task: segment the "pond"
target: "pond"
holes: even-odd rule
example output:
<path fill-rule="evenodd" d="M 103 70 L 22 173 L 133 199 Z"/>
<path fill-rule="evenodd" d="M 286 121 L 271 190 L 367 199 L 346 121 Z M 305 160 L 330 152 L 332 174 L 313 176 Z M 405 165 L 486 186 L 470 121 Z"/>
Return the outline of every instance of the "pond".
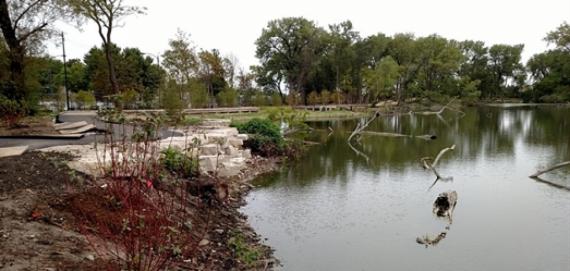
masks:
<path fill-rule="evenodd" d="M 419 135 L 435 134 L 438 138 L 430 141 L 414 138 L 396 138 L 364 135 L 359 144 L 352 144 L 365 155 L 358 155 L 347 144 L 347 138 L 357 121 L 332 121 L 311 123 L 315 140 L 323 143 L 312 147 L 303 158 L 278 172 L 259 178 L 256 183 L 258 187 L 248 195 L 248 205 L 242 209 L 256 231 L 264 237 L 282 263 L 281 270 L 545 270 L 570 270 L 570 192 L 557 186 L 570 186 L 570 170 L 565 168 L 540 176 L 558 185 L 554 186 L 527 177 L 539 169 L 570 159 L 570 108 L 559 106 L 524 106 L 520 107 L 488 107 L 468 108 L 465 116 L 446 112 L 442 118 L 431 116 L 402 116 L 377 119 L 367 130 Z M 457 191 L 458 197 L 452 223 L 432 214 L 432 205 L 438 194 L 450 190 Z M 419 158 L 437 155 L 440 150 L 454 144 L 456 149 L 445 154 L 437 167 L 441 175 L 454 177 L 451 181 L 439 181 L 430 189 L 435 179 L 433 172 L 421 168 Z M 416 242 L 417 237 L 436 235 L 445 231 L 447 236 L 436 245 L 427 247 Z M 328 126 L 335 130 L 330 136 Z"/>

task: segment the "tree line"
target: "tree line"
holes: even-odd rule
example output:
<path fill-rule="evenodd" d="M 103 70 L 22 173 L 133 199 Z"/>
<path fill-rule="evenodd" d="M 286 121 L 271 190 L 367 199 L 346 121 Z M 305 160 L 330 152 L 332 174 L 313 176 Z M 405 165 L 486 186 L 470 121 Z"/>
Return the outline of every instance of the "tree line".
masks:
<path fill-rule="evenodd" d="M 224 55 L 218 50 L 197 49 L 187 33 L 180 31 L 169 42 L 169 48 L 159 56 L 147 54 L 136 48 L 121 48 L 112 41 L 113 31 L 125 17 L 145 13 L 145 8 L 126 5 L 120 0 L 0 0 L 0 27 L 2 31 L 0 42 L 0 95 L 32 107 L 47 97 L 60 97 L 64 82 L 80 104 L 93 104 L 94 100 L 109 101 L 120 107 L 147 108 L 167 107 L 174 108 L 255 105 L 354 103 L 374 103 L 389 99 L 400 103 L 412 100 L 438 101 L 454 96 L 470 102 L 508 98 L 521 98 L 525 101 L 540 102 L 570 102 L 570 26 L 565 22 L 544 37 L 552 49 L 534 56 L 524 65 L 520 57 L 525 46 L 500 44 L 488 45 L 481 41 L 458 41 L 435 35 L 417 37 L 410 33 L 400 33 L 390 36 L 380 33 L 363 38 L 349 20 L 323 28 L 310 20 L 300 17 L 289 17 L 270 21 L 255 42 L 256 54 L 260 64 L 246 68 L 240 66 L 238 60 L 231 55 Z M 67 77 L 65 81 L 63 61 L 42 54 L 46 41 L 58 33 L 54 23 L 59 20 L 82 23 L 87 20 L 96 24 L 102 44 L 89 50 L 82 59 L 71 59 L 66 63 Z"/>

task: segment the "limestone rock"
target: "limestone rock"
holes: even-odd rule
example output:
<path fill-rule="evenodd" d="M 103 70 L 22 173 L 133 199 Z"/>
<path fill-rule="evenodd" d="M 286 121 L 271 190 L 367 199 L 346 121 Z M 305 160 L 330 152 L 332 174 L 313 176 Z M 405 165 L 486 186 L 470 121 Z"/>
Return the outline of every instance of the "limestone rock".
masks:
<path fill-rule="evenodd" d="M 231 139 L 230 137 L 228 141 L 230 145 L 234 147 L 239 148 L 243 146 L 244 142 L 243 140 L 237 137 L 232 137 Z"/>
<path fill-rule="evenodd" d="M 214 156 L 218 154 L 218 149 L 219 149 L 217 144 L 207 144 L 199 147 L 201 156 L 202 155 L 214 155 Z"/>
<path fill-rule="evenodd" d="M 216 155 L 201 155 L 203 156 L 199 156 L 199 165 L 200 171 L 205 172 L 215 172 L 217 167 L 218 161 L 218 156 Z"/>

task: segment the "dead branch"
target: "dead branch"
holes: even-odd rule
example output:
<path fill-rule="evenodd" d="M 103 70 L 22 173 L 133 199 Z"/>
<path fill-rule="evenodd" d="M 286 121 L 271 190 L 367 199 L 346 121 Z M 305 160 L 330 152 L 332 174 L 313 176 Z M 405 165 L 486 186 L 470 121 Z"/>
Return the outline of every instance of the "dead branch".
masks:
<path fill-rule="evenodd" d="M 546 180 L 543 179 L 539 177 L 533 177 L 532 179 L 536 180 L 535 181 L 543 183 L 551 186 L 556 188 L 565 190 L 570 191 L 570 187 L 559 184 Z"/>
<path fill-rule="evenodd" d="M 378 111 L 376 111 L 372 117 L 363 124 L 361 123 L 363 122 L 359 122 L 357 126 L 351 134 L 348 139 L 348 142 L 350 142 L 354 136 L 361 134 L 361 132 L 369 126 L 376 118 L 380 116 L 380 112 Z"/>
<path fill-rule="evenodd" d="M 418 136 L 410 135 L 395 133 L 381 132 L 367 131 L 363 131 L 359 134 L 368 135 L 382 136 L 389 137 L 405 137 L 422 139 L 427 140 L 432 140 L 436 138 L 436 136 L 427 134 L 428 135 L 420 135 Z"/>
<path fill-rule="evenodd" d="M 437 166 L 437 164 L 441 158 L 446 152 L 451 151 L 455 149 L 456 145 L 452 145 L 451 147 L 442 149 L 436 157 L 434 161 L 431 165 L 432 169 L 433 168 Z"/>
<path fill-rule="evenodd" d="M 536 178 L 541 175 L 548 172 L 555 170 L 562 167 L 570 165 L 570 161 L 566 161 L 555 165 L 551 167 L 544 170 L 541 170 L 530 176 L 530 178 Z"/>
<path fill-rule="evenodd" d="M 351 149 L 359 156 L 363 156 L 361 157 L 365 158 L 366 162 L 368 163 L 370 159 L 367 155 L 360 151 L 355 147 L 352 145 L 350 141 L 348 141 L 348 144 Z"/>
<path fill-rule="evenodd" d="M 433 111 L 419 112 L 414 112 L 414 114 L 423 115 L 440 115 L 447 109 L 452 111 L 459 112 L 463 114 L 465 114 L 465 113 L 459 110 L 450 107 L 450 104 L 454 102 L 457 98 L 453 98 L 444 106 L 438 111 L 432 112 Z"/>
<path fill-rule="evenodd" d="M 453 150 L 455 149 L 455 145 L 450 146 L 452 147 L 445 148 L 440 151 L 433 162 L 432 163 L 428 162 L 431 161 L 431 157 L 425 157 L 420 159 L 425 169 L 431 169 L 436 177 L 437 177 L 433 184 L 430 186 L 428 190 L 432 188 L 439 180 L 452 180 L 452 177 L 442 177 L 436 169 L 436 166 L 439 161 L 443 155 L 449 151 Z"/>

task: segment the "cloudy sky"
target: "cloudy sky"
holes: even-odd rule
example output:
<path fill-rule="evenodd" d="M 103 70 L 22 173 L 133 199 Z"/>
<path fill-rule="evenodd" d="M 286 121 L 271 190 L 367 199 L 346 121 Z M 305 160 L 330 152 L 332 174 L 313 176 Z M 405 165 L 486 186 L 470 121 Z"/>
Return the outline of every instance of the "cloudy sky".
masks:
<path fill-rule="evenodd" d="M 255 57 L 255 41 L 269 20 L 291 16 L 302 16 L 312 20 L 322 27 L 346 20 L 351 20 L 355 29 L 365 36 L 380 32 L 390 35 L 400 32 L 411 32 L 419 36 L 436 33 L 445 37 L 460 40 L 468 39 L 481 40 L 489 44 L 503 43 L 508 44 L 524 43 L 526 47 L 522 57 L 525 61 L 534 54 L 545 50 L 547 46 L 543 39 L 546 33 L 554 29 L 564 21 L 570 22 L 570 0 L 558 0 L 525 1 L 517 0 L 392 0 L 285 0 L 279 1 L 266 0 L 126 0 L 129 4 L 147 7 L 147 14 L 127 18 L 124 22 L 125 26 L 116 30 L 113 35 L 114 42 L 123 47 L 137 47 L 149 54 L 161 54 L 168 46 L 168 40 L 175 36 L 178 28 L 189 33 L 196 48 L 219 49 L 224 55 L 232 54 L 238 58 L 241 66 L 245 67 L 259 63 Z M 101 43 L 94 25 L 87 22 L 81 31 L 67 25 L 60 26 L 66 35 L 66 50 L 69 58 L 81 58 L 92 47 Z M 48 48 L 48 53 L 53 56 L 61 56 L 61 49 L 53 40 Z"/>

